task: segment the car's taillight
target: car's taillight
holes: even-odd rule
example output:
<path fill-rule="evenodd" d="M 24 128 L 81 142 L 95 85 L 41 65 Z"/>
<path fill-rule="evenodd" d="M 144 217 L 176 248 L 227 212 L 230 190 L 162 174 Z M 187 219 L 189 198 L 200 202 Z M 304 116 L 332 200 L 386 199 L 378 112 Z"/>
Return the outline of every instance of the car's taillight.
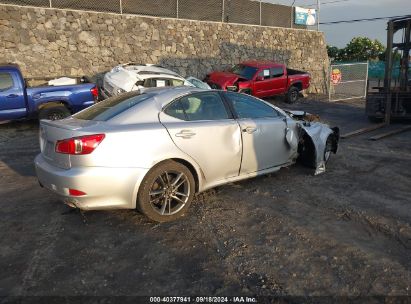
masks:
<path fill-rule="evenodd" d="M 98 90 L 97 86 L 95 86 L 91 89 L 90 90 L 90 91 L 94 98 L 97 99 L 98 97 Z"/>
<path fill-rule="evenodd" d="M 74 196 L 82 196 L 86 195 L 86 193 L 82 191 L 75 189 L 71 189 L 70 187 L 69 191 L 69 195 Z"/>
<path fill-rule="evenodd" d="M 94 135 L 89 135 L 78 137 L 57 141 L 55 148 L 55 151 L 58 153 L 76 155 L 83 155 L 92 153 L 102 141 L 106 136 L 103 134 L 96 134 Z"/>

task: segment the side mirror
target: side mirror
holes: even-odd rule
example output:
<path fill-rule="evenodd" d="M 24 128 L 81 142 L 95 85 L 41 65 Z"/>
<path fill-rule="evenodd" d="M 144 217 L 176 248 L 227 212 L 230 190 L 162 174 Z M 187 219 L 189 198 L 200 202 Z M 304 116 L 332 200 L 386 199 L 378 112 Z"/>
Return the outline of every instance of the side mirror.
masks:
<path fill-rule="evenodd" d="M 262 76 L 257 76 L 256 79 L 256 81 L 263 81 L 264 79 L 264 77 Z"/>

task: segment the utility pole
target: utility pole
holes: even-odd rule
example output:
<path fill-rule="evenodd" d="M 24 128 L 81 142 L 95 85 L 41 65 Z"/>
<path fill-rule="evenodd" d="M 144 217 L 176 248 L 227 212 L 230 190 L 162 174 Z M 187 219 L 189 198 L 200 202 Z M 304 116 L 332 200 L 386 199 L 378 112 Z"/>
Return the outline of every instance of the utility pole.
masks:
<path fill-rule="evenodd" d="M 317 0 L 317 31 L 321 30 L 319 29 L 320 19 L 320 0 Z"/>

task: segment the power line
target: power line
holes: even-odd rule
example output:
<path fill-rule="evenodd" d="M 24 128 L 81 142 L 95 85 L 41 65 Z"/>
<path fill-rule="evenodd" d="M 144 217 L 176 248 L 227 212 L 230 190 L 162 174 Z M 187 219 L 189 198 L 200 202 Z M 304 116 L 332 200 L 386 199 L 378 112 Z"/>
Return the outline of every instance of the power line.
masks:
<path fill-rule="evenodd" d="M 402 16 L 396 16 L 380 17 L 370 18 L 360 19 L 346 20 L 327 22 L 322 22 L 319 24 L 324 25 L 328 25 L 344 23 L 348 23 L 363 22 L 373 21 L 390 19 L 395 18 L 409 17 L 409 15 L 404 15 Z"/>
<path fill-rule="evenodd" d="M 321 5 L 331 4 L 350 1 L 352 0 L 334 0 L 336 1 L 321 2 Z M 313 6 L 318 4 L 315 3 L 310 4 L 304 5 L 307 6 Z"/>
<path fill-rule="evenodd" d="M 350 1 L 352 0 L 334 0 L 336 1 L 331 1 L 321 2 L 321 5 L 324 5 L 337 3 Z M 312 3 L 310 4 L 300 4 L 303 6 L 317 6 L 317 3 Z M 294 5 L 296 1 L 297 0 L 294 0 L 291 6 L 295 6 Z"/>

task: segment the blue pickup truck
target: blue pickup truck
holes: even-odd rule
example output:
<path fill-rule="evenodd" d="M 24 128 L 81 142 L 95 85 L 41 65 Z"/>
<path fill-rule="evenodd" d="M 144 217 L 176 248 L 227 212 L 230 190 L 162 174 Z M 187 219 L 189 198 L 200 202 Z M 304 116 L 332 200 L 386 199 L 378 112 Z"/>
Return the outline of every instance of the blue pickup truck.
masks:
<path fill-rule="evenodd" d="M 97 101 L 98 94 L 98 90 L 95 84 L 87 83 L 83 77 L 75 80 L 80 84 L 52 86 L 47 85 L 28 87 L 29 79 L 24 79 L 20 69 L 17 64 L 0 64 L 0 122 L 3 121 L 34 118 L 55 120 L 64 118 L 93 104 Z"/>

